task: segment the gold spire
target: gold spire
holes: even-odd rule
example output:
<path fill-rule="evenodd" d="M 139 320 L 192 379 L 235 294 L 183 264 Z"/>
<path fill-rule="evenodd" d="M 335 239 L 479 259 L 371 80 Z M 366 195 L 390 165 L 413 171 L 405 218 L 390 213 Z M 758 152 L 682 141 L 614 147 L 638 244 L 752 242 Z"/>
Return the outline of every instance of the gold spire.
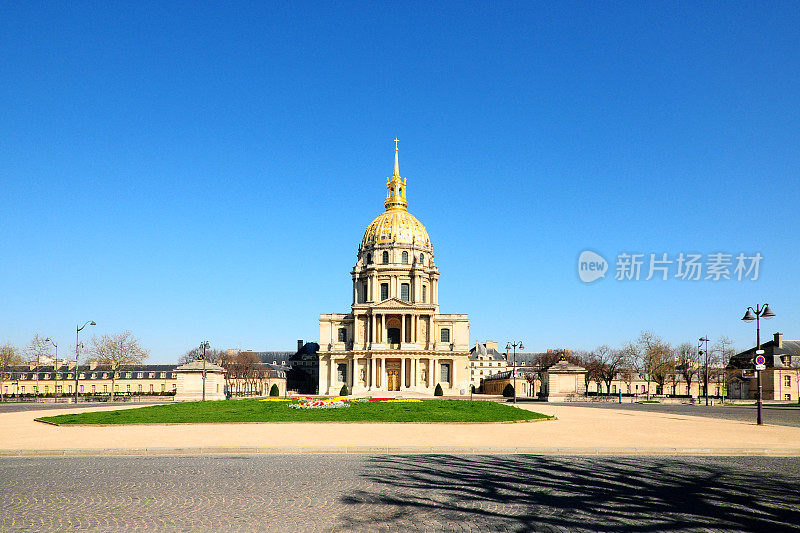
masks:
<path fill-rule="evenodd" d="M 395 152 L 394 171 L 393 176 L 387 179 L 387 195 L 384 204 L 386 209 L 399 209 L 406 210 L 408 205 L 406 194 L 406 182 L 400 177 L 399 172 L 398 140 L 396 137 L 395 142 Z"/>
<path fill-rule="evenodd" d="M 395 148 L 394 174 L 392 175 L 399 178 L 399 173 L 398 144 L 399 140 L 395 137 L 394 141 L 396 145 Z"/>

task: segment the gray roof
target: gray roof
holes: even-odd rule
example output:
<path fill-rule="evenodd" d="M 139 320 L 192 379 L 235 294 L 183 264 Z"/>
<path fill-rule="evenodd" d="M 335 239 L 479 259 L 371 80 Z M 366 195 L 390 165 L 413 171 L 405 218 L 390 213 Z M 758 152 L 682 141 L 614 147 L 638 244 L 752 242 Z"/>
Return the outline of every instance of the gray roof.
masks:
<path fill-rule="evenodd" d="M 800 340 L 782 340 L 781 347 L 778 347 L 774 339 L 761 344 L 768 368 L 774 368 L 783 369 L 796 367 L 800 361 Z M 756 348 L 752 347 L 731 357 L 729 366 L 737 369 L 752 368 Z M 790 357 L 792 358 L 792 366 L 789 366 L 788 362 Z"/>
<path fill-rule="evenodd" d="M 495 349 L 486 347 L 485 343 L 477 343 L 477 345 L 470 350 L 469 360 L 478 360 L 481 356 L 486 360 L 505 360 L 505 355 L 499 352 Z"/>

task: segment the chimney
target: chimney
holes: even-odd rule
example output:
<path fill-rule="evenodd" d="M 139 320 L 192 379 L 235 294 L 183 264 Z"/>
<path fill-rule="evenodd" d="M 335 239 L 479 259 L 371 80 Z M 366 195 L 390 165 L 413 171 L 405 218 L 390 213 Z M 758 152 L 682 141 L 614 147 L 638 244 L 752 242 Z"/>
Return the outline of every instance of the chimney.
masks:
<path fill-rule="evenodd" d="M 90 359 L 89 364 L 90 370 L 94 370 L 98 365 L 98 361 L 95 359 Z"/>
<path fill-rule="evenodd" d="M 777 333 L 774 333 L 774 342 L 777 348 L 782 348 L 783 346 L 782 339 L 783 341 L 783 334 L 779 332 L 775 332 Z"/>
<path fill-rule="evenodd" d="M 302 339 L 298 339 L 297 342 L 297 352 L 299 352 L 302 350 L 304 343 Z"/>
<path fill-rule="evenodd" d="M 492 349 L 498 350 L 498 342 L 496 341 L 486 340 L 485 345 L 487 350 Z"/>

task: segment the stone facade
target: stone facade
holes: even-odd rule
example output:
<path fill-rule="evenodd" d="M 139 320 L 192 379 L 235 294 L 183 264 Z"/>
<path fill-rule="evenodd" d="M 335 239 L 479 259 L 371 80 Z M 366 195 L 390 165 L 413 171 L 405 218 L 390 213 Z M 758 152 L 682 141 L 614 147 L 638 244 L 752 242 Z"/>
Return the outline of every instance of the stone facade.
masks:
<path fill-rule="evenodd" d="M 398 154 L 396 146 L 394 175 L 387 179 L 386 210 L 368 226 L 358 250 L 356 263 L 351 272 L 352 288 L 351 312 L 344 314 L 324 314 L 320 316 L 319 394 L 337 394 L 344 384 L 354 393 L 366 391 L 411 391 L 433 394 L 437 383 L 441 385 L 447 395 L 468 394 L 469 374 L 469 321 L 466 314 L 442 314 L 439 310 L 439 272 L 435 264 L 432 246 L 425 227 L 407 211 L 406 182 L 399 175 Z"/>
<path fill-rule="evenodd" d="M 199 401 L 203 399 L 203 374 L 205 369 L 205 400 L 225 400 L 225 381 L 224 377 L 225 371 L 222 367 L 206 362 L 204 367 L 203 361 L 194 361 L 177 367 L 175 371 L 177 378 L 177 391 L 175 397 L 175 402 Z"/>

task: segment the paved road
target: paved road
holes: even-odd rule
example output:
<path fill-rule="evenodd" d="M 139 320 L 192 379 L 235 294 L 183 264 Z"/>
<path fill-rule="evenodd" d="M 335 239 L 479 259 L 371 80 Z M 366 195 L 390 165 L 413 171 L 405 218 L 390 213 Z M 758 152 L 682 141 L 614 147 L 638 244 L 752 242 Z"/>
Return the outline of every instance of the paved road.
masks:
<path fill-rule="evenodd" d="M 636 411 L 657 412 L 669 414 L 686 415 L 750 422 L 756 422 L 756 408 L 747 406 L 714 406 L 679 404 L 648 404 L 628 403 L 624 403 L 610 402 L 570 402 L 560 403 L 556 405 L 573 405 L 585 407 L 632 410 Z M 764 406 L 762 417 L 765 424 L 769 424 L 800 427 L 800 407 L 774 407 Z"/>
<path fill-rule="evenodd" d="M 32 402 L 0 402 L 0 413 L 17 412 L 36 410 L 55 409 L 71 409 L 77 406 L 73 403 L 48 403 L 44 402 L 40 403 Z M 111 405 L 120 406 L 130 405 L 131 407 L 136 406 L 161 404 L 170 402 L 139 401 L 134 400 L 126 402 L 118 401 L 113 403 L 103 402 L 78 402 L 77 407 L 96 407 L 100 408 Z"/>
<path fill-rule="evenodd" d="M 570 457 L 470 455 L 301 455 L 195 456 L 62 457 L 0 458 L 0 531 L 165 531 L 308 531 L 376 530 L 515 531 L 773 531 L 790 530 L 800 524 L 800 460 L 789 458 Z"/>

